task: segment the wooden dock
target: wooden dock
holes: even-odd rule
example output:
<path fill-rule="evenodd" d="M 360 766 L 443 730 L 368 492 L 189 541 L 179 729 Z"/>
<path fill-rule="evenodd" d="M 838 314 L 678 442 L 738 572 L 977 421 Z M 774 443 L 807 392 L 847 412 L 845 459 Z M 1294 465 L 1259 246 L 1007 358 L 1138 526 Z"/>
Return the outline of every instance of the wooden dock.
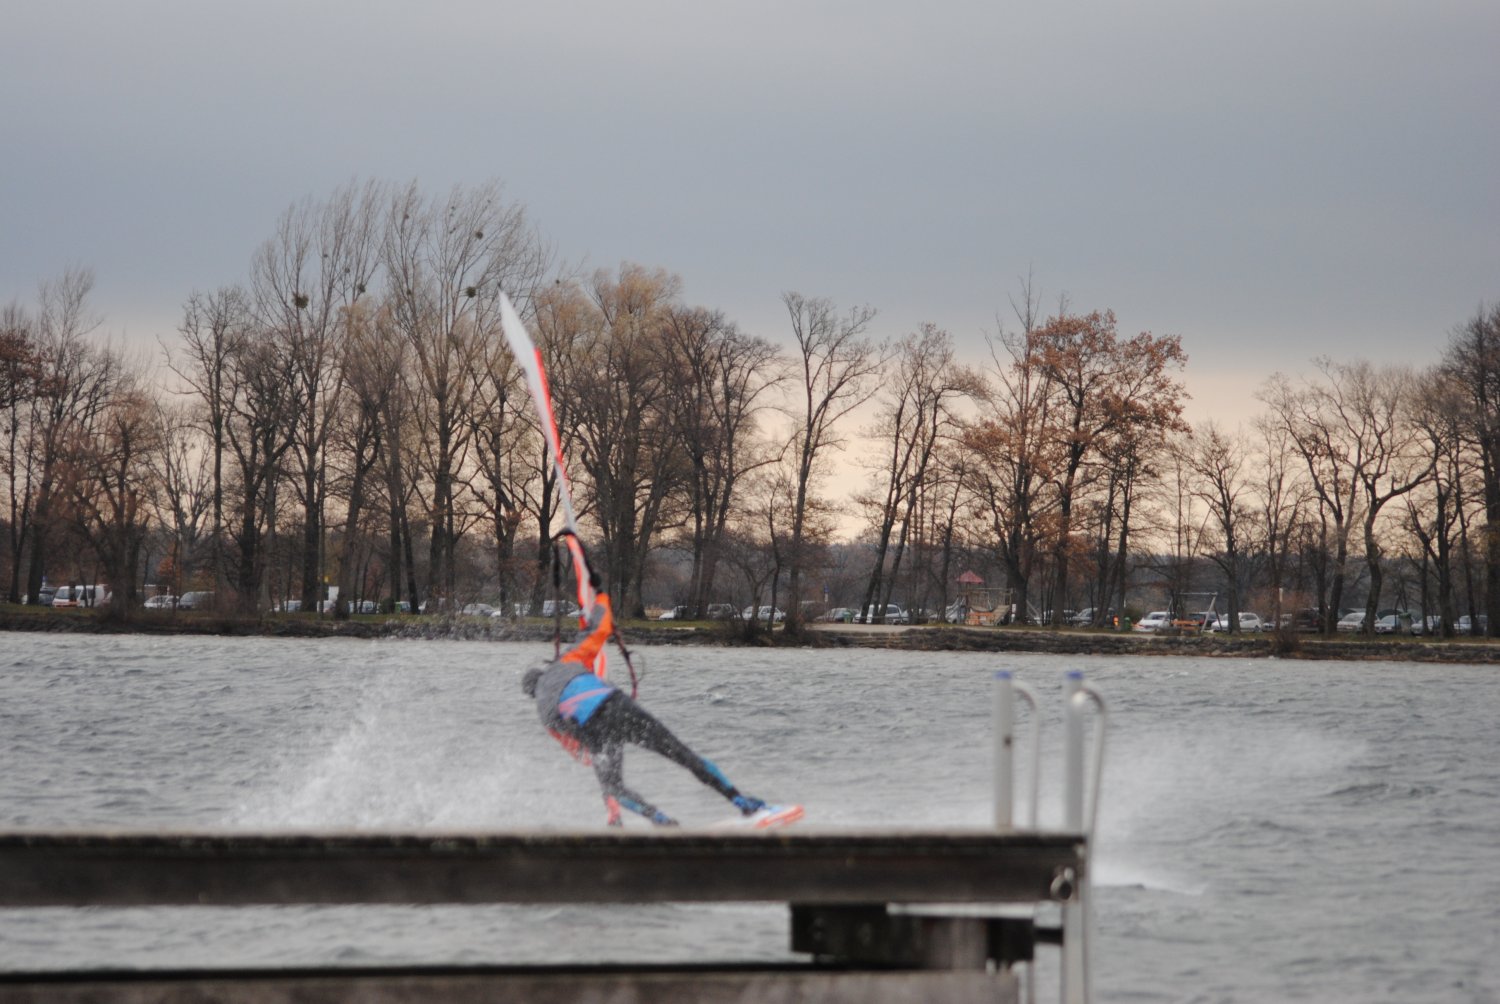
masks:
<path fill-rule="evenodd" d="M 1018 920 L 1013 906 L 1073 902 L 1087 875 L 1087 841 L 1078 834 L 976 831 L 822 832 L 800 829 L 769 833 L 718 831 L 467 833 L 0 833 L 0 907 L 236 906 L 278 904 L 521 904 L 771 902 L 789 906 L 790 947 L 807 961 L 783 965 L 561 966 L 542 958 L 527 966 L 228 971 L 205 965 L 190 972 L 0 973 L 0 1002 L 158 1002 L 215 1000 L 239 1004 L 363 1000 L 383 1002 L 663 1002 L 1004 1001 L 1017 999 L 1014 964 L 1029 960 L 1038 941 L 1057 941 L 1056 931 L 1038 930 L 1031 915 Z"/>

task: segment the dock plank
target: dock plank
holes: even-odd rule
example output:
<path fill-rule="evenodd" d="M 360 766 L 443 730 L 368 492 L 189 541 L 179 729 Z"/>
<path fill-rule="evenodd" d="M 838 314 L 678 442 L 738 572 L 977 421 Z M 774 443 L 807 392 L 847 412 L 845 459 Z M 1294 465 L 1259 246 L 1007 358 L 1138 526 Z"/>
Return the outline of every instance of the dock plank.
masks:
<path fill-rule="evenodd" d="M 748 969 L 638 970 L 450 970 L 368 971 L 76 974 L 64 979 L 0 976 L 0 1001 L 10 1004 L 150 1004 L 338 1004 L 355 1000 L 375 1004 L 488 1004 L 501 1000 L 514 1004 L 740 1004 L 800 1004 L 813 1000 L 828 1004 L 929 1004 L 932 1000 L 954 1004 L 1013 1004 L 1018 999 L 1015 975 L 1008 972 L 897 972 Z"/>
<path fill-rule="evenodd" d="M 955 903 L 1033 902 L 1054 899 L 1054 881 L 1065 869 L 1083 875 L 1087 841 L 1079 834 L 981 831 L 797 831 L 772 834 L 730 832 L 278 833 L 0 833 L 0 907 L 66 906 L 337 904 L 638 903 L 652 902 Z"/>

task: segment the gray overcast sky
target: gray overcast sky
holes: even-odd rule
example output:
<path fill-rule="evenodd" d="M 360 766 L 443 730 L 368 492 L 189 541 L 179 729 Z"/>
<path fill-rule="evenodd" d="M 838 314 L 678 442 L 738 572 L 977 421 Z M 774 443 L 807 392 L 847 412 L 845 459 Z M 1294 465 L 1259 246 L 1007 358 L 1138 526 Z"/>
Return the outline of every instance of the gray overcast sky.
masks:
<path fill-rule="evenodd" d="M 1270 371 L 1306 372 L 1312 355 L 1434 362 L 1450 328 L 1500 293 L 1500 6 L 1493 0 L 1251 0 L 1112 3 L 903 2 L 485 2 L 117 0 L 10 0 L 0 21 L 0 301 L 34 302 L 37 282 L 77 263 L 94 268 L 104 329 L 147 344 L 174 330 L 187 294 L 246 279 L 251 255 L 289 204 L 356 179 L 418 180 L 428 194 L 499 178 L 566 260 L 613 268 L 626 259 L 680 273 L 689 302 L 723 309 L 746 329 L 780 340 L 788 334 L 780 296 L 786 290 L 879 308 L 876 333 L 897 336 L 931 320 L 977 355 L 1029 270 L 1051 306 L 1062 292 L 1076 309 L 1114 308 L 1123 333 L 1180 334 L 1189 355 L 1190 418 L 1241 419 Z"/>

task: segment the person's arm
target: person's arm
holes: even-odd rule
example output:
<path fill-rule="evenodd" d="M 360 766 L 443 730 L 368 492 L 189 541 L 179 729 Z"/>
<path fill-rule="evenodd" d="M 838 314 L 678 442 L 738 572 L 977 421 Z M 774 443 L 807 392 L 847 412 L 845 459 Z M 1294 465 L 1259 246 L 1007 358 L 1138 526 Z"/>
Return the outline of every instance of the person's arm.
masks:
<path fill-rule="evenodd" d="M 574 662 L 594 671 L 599 654 L 614 632 L 614 627 L 611 604 L 607 593 L 600 592 L 596 598 L 596 608 L 593 618 L 593 626 L 587 635 L 576 643 L 560 657 L 562 661 Z"/>

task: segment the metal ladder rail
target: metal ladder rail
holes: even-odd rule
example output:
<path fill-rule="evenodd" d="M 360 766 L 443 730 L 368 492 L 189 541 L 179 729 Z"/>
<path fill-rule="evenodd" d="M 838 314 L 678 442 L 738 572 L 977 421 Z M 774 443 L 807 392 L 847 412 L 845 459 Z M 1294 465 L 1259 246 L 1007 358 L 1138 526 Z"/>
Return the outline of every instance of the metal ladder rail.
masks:
<path fill-rule="evenodd" d="M 1065 682 L 1064 737 L 1064 828 L 1083 834 L 1092 846 L 1100 798 L 1107 726 L 1107 709 L 1101 693 L 1085 684 L 1081 671 L 1069 671 Z M 1030 822 L 1034 830 L 1038 824 L 1038 806 L 1041 722 L 1034 693 L 1009 671 L 995 672 L 993 689 L 995 818 L 996 829 L 1010 829 L 1014 824 L 1015 701 L 1017 693 L 1030 707 L 1032 715 L 1032 764 Z M 1062 977 L 1059 997 L 1067 1004 L 1087 1004 L 1091 997 L 1091 970 L 1088 947 L 1092 930 L 1091 893 L 1087 870 L 1082 877 L 1070 874 L 1059 877 L 1057 881 L 1075 886 L 1072 890 L 1055 890 L 1062 901 Z M 1087 785 L 1085 716 L 1091 703 L 1097 711 L 1093 749 L 1092 786 Z M 1035 980 L 1027 979 L 1028 1001 L 1034 1001 Z"/>

